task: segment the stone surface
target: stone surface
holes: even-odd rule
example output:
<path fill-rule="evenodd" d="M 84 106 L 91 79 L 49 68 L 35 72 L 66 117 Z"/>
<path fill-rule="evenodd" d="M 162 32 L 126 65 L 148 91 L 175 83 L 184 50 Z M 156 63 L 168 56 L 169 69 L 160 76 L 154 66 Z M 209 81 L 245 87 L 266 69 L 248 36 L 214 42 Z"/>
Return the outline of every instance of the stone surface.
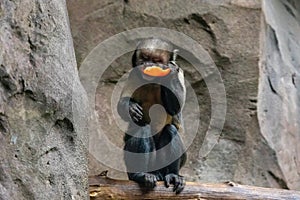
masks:
<path fill-rule="evenodd" d="M 275 153 L 275 157 L 282 173 L 272 172 L 275 177 L 285 183 L 288 188 L 293 189 L 300 190 L 300 148 L 299 144 L 300 138 L 300 124 L 299 109 L 300 103 L 299 99 L 300 95 L 300 84 L 299 80 L 300 72 L 300 59 L 299 55 L 300 49 L 299 39 L 300 31 L 300 2 L 296 0 L 291 0 L 287 1 L 281 0 L 274 0 L 270 5 L 267 1 L 263 1 L 263 7 L 264 15 L 262 31 L 262 42 L 260 68 L 260 74 L 258 102 L 258 113 L 259 125 L 263 136 L 270 147 Z"/>
<path fill-rule="evenodd" d="M 40 0 L 33 1 L 29 0 L 16 1 L 2 0 L 0 4 L 0 130 L 0 199 L 6 200 L 11 199 L 25 200 L 30 199 L 87 199 L 87 135 L 84 131 L 87 117 L 87 99 L 79 80 L 65 1 L 59 0 L 48 1 Z"/>
<path fill-rule="evenodd" d="M 186 79 L 191 85 L 187 90 L 196 92 L 199 103 L 200 113 L 200 125 L 197 136 L 188 150 L 189 160 L 181 172 L 191 181 L 212 182 L 235 181 L 244 184 L 300 190 L 299 105 L 299 64 L 300 4 L 297 0 L 274 0 L 270 3 L 262 1 L 263 23 L 260 42 L 261 48 L 261 60 L 258 68 L 260 23 L 261 11 L 260 0 L 251 1 L 243 0 L 210 0 L 188 1 L 172 0 L 168 1 L 110 0 L 71 0 L 67 1 L 77 60 L 80 65 L 91 50 L 101 42 L 119 32 L 145 26 L 163 27 L 184 33 L 200 43 L 213 59 L 222 75 L 227 95 L 227 117 L 222 134 L 213 150 L 203 158 L 199 151 L 210 121 L 211 107 L 210 95 L 203 77 L 187 62 L 182 57 L 178 60 L 185 72 Z M 109 168 L 87 153 L 88 131 L 86 127 L 90 115 L 86 95 L 79 81 L 65 2 L 60 0 L 47 1 L 37 0 L 10 1 L 4 0 L 0 2 L 0 173 L 0 199 L 86 199 L 87 189 L 87 168 L 91 174 L 97 174 Z M 105 125 L 103 131 L 111 142 L 120 149 L 123 145 L 123 133 L 115 123 L 115 118 L 111 114 L 111 98 L 116 84 L 122 75 L 130 69 L 130 53 L 122 56 L 112 63 L 100 80 L 95 97 L 97 118 Z M 185 111 L 188 122 L 198 116 L 191 102 L 187 101 Z M 101 155 L 122 166 L 124 161 L 109 154 Z M 125 173 L 109 169 L 111 177 L 126 178 Z M 91 159 L 87 167 L 87 156 Z"/>

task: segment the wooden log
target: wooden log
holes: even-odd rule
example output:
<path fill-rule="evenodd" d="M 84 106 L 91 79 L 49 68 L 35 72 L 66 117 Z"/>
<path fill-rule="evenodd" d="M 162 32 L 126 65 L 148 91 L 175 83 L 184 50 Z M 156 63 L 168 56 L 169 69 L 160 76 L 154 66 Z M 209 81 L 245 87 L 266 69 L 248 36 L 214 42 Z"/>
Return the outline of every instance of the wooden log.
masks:
<path fill-rule="evenodd" d="M 192 182 L 187 182 L 185 188 L 181 193 L 176 195 L 172 190 L 172 188 L 166 188 L 162 182 L 158 182 L 157 186 L 151 190 L 141 187 L 133 181 L 112 179 L 107 177 L 107 171 L 102 173 L 99 175 L 89 177 L 89 185 L 90 199 L 93 200 L 118 199 L 127 200 L 158 199 L 162 200 L 191 199 L 203 200 L 220 199 L 226 200 L 249 199 L 272 200 L 282 199 L 287 200 L 300 200 L 300 191 L 296 191 L 280 189 L 258 187 L 242 185 L 231 182 L 215 184 L 200 183 Z"/>

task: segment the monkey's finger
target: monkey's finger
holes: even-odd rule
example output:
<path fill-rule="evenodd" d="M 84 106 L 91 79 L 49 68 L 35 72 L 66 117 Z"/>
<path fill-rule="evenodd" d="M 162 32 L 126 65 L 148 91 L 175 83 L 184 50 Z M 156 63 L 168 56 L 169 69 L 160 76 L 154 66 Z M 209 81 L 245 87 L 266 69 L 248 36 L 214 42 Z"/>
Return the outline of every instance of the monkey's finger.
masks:
<path fill-rule="evenodd" d="M 134 122 L 137 122 L 135 123 L 139 122 L 139 119 L 134 116 L 132 118 Z"/>
<path fill-rule="evenodd" d="M 173 190 L 174 192 L 177 191 L 179 184 L 180 186 L 180 181 L 178 176 L 174 176 L 173 178 L 174 180 L 173 184 L 174 182 L 174 186 Z"/>
<path fill-rule="evenodd" d="M 175 192 L 177 194 L 181 193 L 182 192 L 184 188 L 184 184 L 180 184 L 177 188 Z"/>
<path fill-rule="evenodd" d="M 133 117 L 138 118 L 136 119 L 140 120 L 142 119 L 142 115 L 139 114 L 139 113 L 134 112 L 132 113 Z"/>
<path fill-rule="evenodd" d="M 165 182 L 164 180 L 165 186 L 167 189 L 170 185 L 170 180 L 171 182 L 170 176 L 166 175 L 168 176 L 165 176 Z"/>
<path fill-rule="evenodd" d="M 156 187 L 157 180 L 155 176 L 153 178 L 153 188 Z"/>
<path fill-rule="evenodd" d="M 175 192 L 177 193 L 175 194 L 178 194 L 182 192 L 185 186 L 185 179 L 184 181 L 183 177 L 179 177 L 179 183 Z"/>
<path fill-rule="evenodd" d="M 135 104 L 141 112 L 143 109 L 138 103 Z"/>
<path fill-rule="evenodd" d="M 176 194 L 180 194 L 178 193 L 182 192 L 183 188 L 184 190 L 185 185 L 185 181 L 183 177 L 180 177 L 181 181 L 179 182 L 181 182 L 176 192 Z"/>
<path fill-rule="evenodd" d="M 143 115 L 143 113 L 141 113 L 137 110 L 135 110 L 134 115 L 140 119 L 142 119 Z"/>
<path fill-rule="evenodd" d="M 143 112 L 137 107 L 137 103 L 136 105 L 132 105 L 129 110 L 132 114 L 139 115 L 143 115 Z"/>
<path fill-rule="evenodd" d="M 139 104 L 135 104 L 135 106 L 133 108 L 138 114 L 143 115 L 142 109 L 143 110 L 141 106 Z"/>
<path fill-rule="evenodd" d="M 142 118 L 142 114 L 139 113 L 137 108 L 136 110 L 135 107 L 131 107 L 129 111 L 131 116 L 134 117 L 136 117 L 140 119 Z"/>
<path fill-rule="evenodd" d="M 145 178 L 145 186 L 149 188 L 154 188 L 156 185 L 157 180 L 155 176 L 153 175 L 146 175 Z"/>
<path fill-rule="evenodd" d="M 150 187 L 150 183 L 151 185 L 149 178 L 150 177 L 146 174 L 144 178 L 144 180 L 145 178 L 144 183 L 146 187 Z"/>

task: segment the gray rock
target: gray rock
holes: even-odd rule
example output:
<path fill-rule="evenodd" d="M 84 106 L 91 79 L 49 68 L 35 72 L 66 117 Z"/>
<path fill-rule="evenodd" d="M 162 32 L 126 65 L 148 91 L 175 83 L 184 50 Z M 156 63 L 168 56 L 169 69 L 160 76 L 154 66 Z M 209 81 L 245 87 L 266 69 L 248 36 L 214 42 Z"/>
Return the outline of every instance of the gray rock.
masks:
<path fill-rule="evenodd" d="M 60 0 L 48 1 L 39 0 L 35 1 L 28 0 L 16 1 L 3 0 L 0 4 L 0 48 L 0 161 L 0 199 L 8 200 L 13 199 L 87 199 L 87 135 L 84 131 L 88 114 L 86 95 L 79 81 L 75 57 L 65 2 Z M 81 113 L 80 117 L 75 113 Z"/>
<path fill-rule="evenodd" d="M 271 2 L 263 1 L 264 20 L 262 30 L 262 52 L 260 64 L 260 76 L 258 102 L 258 116 L 261 133 L 269 146 L 273 150 L 281 172 L 280 174 L 271 170 L 271 173 L 279 180 L 285 183 L 289 189 L 293 189 L 300 190 L 300 150 L 299 146 L 300 136 L 300 120 L 299 113 L 300 103 L 299 99 L 300 95 L 299 81 L 300 71 L 300 58 L 299 54 L 300 50 L 299 38 L 300 34 L 300 2 L 296 0 L 285 1 L 283 0 L 275 0 Z"/>

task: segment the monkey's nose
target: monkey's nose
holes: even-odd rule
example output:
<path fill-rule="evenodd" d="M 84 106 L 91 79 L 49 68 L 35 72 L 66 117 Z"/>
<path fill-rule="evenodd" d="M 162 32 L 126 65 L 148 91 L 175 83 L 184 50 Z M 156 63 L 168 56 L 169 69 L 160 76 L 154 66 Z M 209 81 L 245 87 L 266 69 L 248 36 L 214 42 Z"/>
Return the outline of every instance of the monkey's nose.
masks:
<path fill-rule="evenodd" d="M 150 66 L 154 64 L 153 62 L 147 61 L 143 63 L 143 65 L 148 66 Z"/>

